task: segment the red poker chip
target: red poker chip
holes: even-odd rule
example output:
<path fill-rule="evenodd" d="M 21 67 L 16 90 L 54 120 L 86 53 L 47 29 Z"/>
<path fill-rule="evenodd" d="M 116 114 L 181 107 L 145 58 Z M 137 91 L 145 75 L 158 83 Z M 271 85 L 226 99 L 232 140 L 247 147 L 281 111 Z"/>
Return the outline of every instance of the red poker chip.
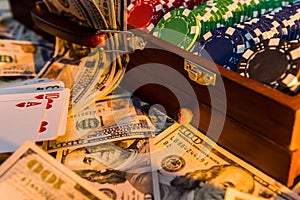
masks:
<path fill-rule="evenodd" d="M 153 29 L 160 19 L 165 13 L 162 2 L 153 0 L 134 0 L 128 5 L 127 10 L 128 13 L 127 18 L 127 23 L 132 26 L 138 28 L 140 28 L 147 32 L 149 32 Z"/>
<path fill-rule="evenodd" d="M 194 0 L 184 0 L 183 6 L 188 9 L 191 10 L 193 10 L 194 6 L 194 2 L 195 4 Z"/>
<path fill-rule="evenodd" d="M 165 4 L 164 5 L 164 9 L 166 13 L 172 10 L 179 8 L 184 7 L 184 4 L 185 0 L 164 0 Z"/>
<path fill-rule="evenodd" d="M 207 0 L 194 0 L 194 8 L 192 9 L 194 9 L 199 5 L 202 3 L 203 3 Z"/>

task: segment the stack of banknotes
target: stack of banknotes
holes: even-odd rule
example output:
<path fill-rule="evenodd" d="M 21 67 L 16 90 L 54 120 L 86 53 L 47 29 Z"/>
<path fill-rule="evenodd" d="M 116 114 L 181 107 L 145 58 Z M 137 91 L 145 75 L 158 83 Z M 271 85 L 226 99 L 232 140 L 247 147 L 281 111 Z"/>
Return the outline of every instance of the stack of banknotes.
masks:
<path fill-rule="evenodd" d="M 0 85 L 0 106 L 3 111 L 0 115 L 2 128 L 0 135 L 1 145 L 0 164 L 0 198 L 5 200 L 52 199 L 97 199 L 176 200 L 223 200 L 290 200 L 299 199 L 300 185 L 289 188 L 219 146 L 190 124 L 188 120 L 179 120 L 154 106 L 142 101 L 124 88 L 120 87 L 119 83 L 125 73 L 128 54 L 110 50 L 118 47 L 118 41 L 111 40 L 107 43 L 110 48 L 92 48 L 71 43 L 61 38 L 56 38 L 55 47 L 41 41 L 39 36 L 32 32 L 31 39 L 20 37 L 8 27 L 15 27 L 16 20 L 7 24 L 3 23 L 3 35 L 8 36 L 0 40 L 0 49 L 7 46 L 4 58 L 0 58 L 0 70 L 1 74 Z M 125 2 L 114 0 L 71 0 L 67 1 L 51 0 L 43 0 L 54 13 L 68 17 L 81 25 L 109 29 L 125 30 L 124 12 Z M 38 48 L 46 48 L 48 57 L 43 57 L 42 49 L 25 54 L 21 53 L 22 47 L 29 42 Z M 14 66 L 2 61 L 11 61 Z M 36 52 L 39 56 L 35 57 Z"/>

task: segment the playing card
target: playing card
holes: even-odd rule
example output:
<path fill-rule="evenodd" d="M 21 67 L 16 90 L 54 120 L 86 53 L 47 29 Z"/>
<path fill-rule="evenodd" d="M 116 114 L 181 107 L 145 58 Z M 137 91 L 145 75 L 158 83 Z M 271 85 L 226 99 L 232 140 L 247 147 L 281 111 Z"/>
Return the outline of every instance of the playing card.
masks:
<path fill-rule="evenodd" d="M 58 135 L 64 135 L 66 131 L 67 120 L 68 114 L 69 102 L 70 96 L 70 92 L 68 92 L 67 94 L 66 92 L 64 99 L 65 97 L 64 102 L 64 103 L 61 116 L 61 121 L 58 133 Z"/>
<path fill-rule="evenodd" d="M 0 153 L 8 152 L 12 152 L 14 151 L 27 140 L 35 142 L 38 132 L 44 127 L 41 127 L 41 123 L 43 119 L 46 107 L 48 102 L 46 99 L 42 99 L 18 98 L 18 94 L 16 95 L 10 95 L 12 100 L 6 100 L 0 96 L 0 110 L 3 112 L 0 116 L 0 124 L 1 128 L 0 135 Z"/>
<path fill-rule="evenodd" d="M 14 85 L 4 88 L 0 88 L 0 101 L 10 101 L 26 99 L 33 99 L 37 100 L 46 101 L 45 113 L 42 120 L 39 120 L 41 127 L 35 138 L 35 141 L 51 140 L 56 138 L 57 136 L 65 134 L 66 128 L 66 123 L 68 112 L 69 101 L 70 95 L 70 90 L 64 88 L 64 82 L 60 81 L 53 81 L 49 79 L 45 78 L 38 78 L 36 79 L 30 79 Z"/>
<path fill-rule="evenodd" d="M 23 85 L 12 87 L 8 87 L 0 89 L 0 95 L 5 94 L 12 94 L 23 93 L 40 92 L 55 91 L 62 90 L 64 87 L 64 83 L 61 81 L 55 81 L 51 82 L 46 82 L 31 84 L 27 85 Z"/>
<path fill-rule="evenodd" d="M 45 99 L 47 100 L 47 104 L 44 119 L 43 117 L 44 126 L 45 124 L 44 129 L 40 130 L 39 134 L 37 139 L 38 141 L 55 139 L 59 134 L 61 128 L 62 114 L 64 111 L 64 107 L 65 103 L 66 95 L 70 95 L 70 89 L 66 88 L 65 88 L 61 91 L 46 92 L 34 93 L 34 98 L 37 99 L 41 99 L 39 100 Z"/>
<path fill-rule="evenodd" d="M 29 99 L 42 100 L 46 100 L 47 102 L 45 110 L 45 114 L 43 118 L 42 127 L 38 135 L 37 139 L 38 141 L 55 139 L 61 131 L 60 129 L 63 129 L 61 122 L 62 120 L 63 122 L 62 114 L 65 112 L 64 107 L 67 96 L 70 95 L 70 89 L 66 88 L 63 89 L 59 91 L 37 92 L 26 93 L 12 94 L 6 94 L 0 95 L 0 102 L 2 98 L 3 101 L 9 101 L 19 99 Z"/>
<path fill-rule="evenodd" d="M 53 81 L 47 78 L 35 78 L 33 79 L 29 79 L 15 84 L 10 87 L 22 86 L 26 85 L 37 84 L 46 82 L 50 82 Z"/>
<path fill-rule="evenodd" d="M 61 91 L 49 92 L 38 94 L 40 95 L 35 96 L 36 99 L 47 99 L 48 101 L 46 108 L 45 116 L 43 120 L 46 124 L 45 129 L 43 129 L 38 135 L 37 141 L 50 140 L 55 139 L 57 136 L 61 134 L 61 131 L 65 131 L 63 129 L 65 125 L 63 125 L 63 123 L 65 115 L 65 107 L 64 109 L 66 98 L 68 102 L 69 101 L 70 89 L 66 88 L 65 88 Z"/>

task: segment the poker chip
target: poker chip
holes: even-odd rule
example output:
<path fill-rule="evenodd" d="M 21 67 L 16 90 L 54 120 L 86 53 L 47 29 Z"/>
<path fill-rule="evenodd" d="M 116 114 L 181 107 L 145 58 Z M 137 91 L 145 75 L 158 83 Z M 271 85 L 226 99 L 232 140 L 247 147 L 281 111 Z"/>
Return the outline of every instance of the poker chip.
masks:
<path fill-rule="evenodd" d="M 165 0 L 165 4 L 164 2 L 163 6 L 166 13 L 170 11 L 175 9 L 182 8 L 184 5 L 184 0 Z"/>
<path fill-rule="evenodd" d="M 300 10 L 299 8 L 300 4 L 293 4 L 291 5 L 278 8 L 266 13 L 259 17 L 244 21 L 233 26 L 224 26 L 224 28 L 215 28 L 205 33 L 199 40 L 192 49 L 193 53 L 210 59 L 214 62 L 231 70 L 236 70 L 236 67 L 243 53 L 249 48 L 264 41 L 275 37 L 289 40 L 293 40 L 299 38 L 300 29 L 299 31 L 300 25 L 299 21 L 300 19 Z M 209 20 L 218 20 L 221 18 L 212 17 L 207 14 L 198 13 L 198 20 L 200 15 L 202 18 L 202 30 L 205 29 L 211 28 L 216 25 L 212 25 L 213 21 Z M 262 8 L 269 9 L 270 5 L 263 5 Z M 216 3 L 210 3 L 212 7 L 216 7 Z M 245 16 L 250 14 L 248 12 Z M 201 4 L 198 9 L 202 6 Z M 249 5 L 253 5 L 248 3 Z"/>
<path fill-rule="evenodd" d="M 255 53 L 255 60 L 260 60 L 264 62 L 260 55 L 263 54 L 269 58 L 276 55 L 275 51 L 270 50 L 276 48 L 280 52 L 283 44 L 288 61 L 279 56 L 276 59 L 284 65 L 288 62 L 287 69 L 283 74 L 279 66 L 273 73 L 271 71 L 265 80 L 263 79 L 264 75 L 257 75 L 252 69 L 245 76 L 251 75 L 253 78 L 283 91 L 290 93 L 295 91 L 296 86 L 291 86 L 296 81 L 298 70 L 293 63 L 298 63 L 298 59 L 294 59 L 296 54 L 292 49 L 299 44 L 292 43 L 288 44 L 293 47 L 284 46 L 284 42 L 279 43 L 277 48 L 263 42 L 276 38 L 285 41 L 295 40 L 300 38 L 300 2 L 292 0 L 211 0 L 207 1 L 197 0 L 157 0 L 153 1 L 147 0 L 132 0 L 127 11 L 135 10 L 142 5 L 146 4 L 154 9 L 150 12 L 147 23 L 141 23 L 141 15 L 136 15 L 137 20 L 135 26 L 144 27 L 149 33 L 152 29 L 152 34 L 157 37 L 189 51 L 197 55 L 211 60 L 217 64 L 234 71 L 236 71 L 240 61 L 244 53 L 250 52 L 250 48 L 266 48 L 265 52 Z M 140 12 L 146 15 L 145 8 L 141 8 Z M 300 83 L 298 83 L 297 90 L 300 90 Z M 271 70 L 267 68 L 260 70 L 265 71 Z M 131 17 L 133 23 L 135 19 Z M 276 77 L 281 74 L 280 78 Z"/>
<path fill-rule="evenodd" d="M 193 50 L 194 54 L 205 57 L 212 60 L 214 62 L 231 70 L 235 70 L 240 58 L 244 52 L 246 45 L 245 40 L 243 36 L 238 30 L 233 27 L 220 27 L 209 32 L 203 36 Z"/>
<path fill-rule="evenodd" d="M 153 35 L 163 40 L 167 41 L 184 49 L 189 50 L 194 45 L 196 41 L 199 36 L 201 28 L 199 22 L 196 17 L 192 11 L 184 8 L 179 8 L 174 10 L 173 10 L 164 15 L 161 19 L 157 24 L 153 31 Z"/>
<path fill-rule="evenodd" d="M 156 25 L 160 19 L 165 13 L 164 8 L 163 10 L 163 5 L 160 1 L 152 0 L 145 0 L 139 1 L 141 0 L 135 0 L 130 3 L 127 8 L 127 20 L 128 24 L 136 28 L 140 28 L 147 32 L 151 32 L 152 30 Z"/>
<path fill-rule="evenodd" d="M 186 32 L 186 26 L 179 22 L 173 22 L 178 20 L 174 15 L 174 10 L 181 9 L 188 9 L 195 15 L 198 20 L 200 28 L 199 39 L 208 32 L 216 28 L 233 26 L 251 19 L 258 18 L 264 14 L 275 10 L 277 11 L 269 14 L 268 18 L 261 19 L 261 22 L 257 24 L 252 24 L 251 26 L 241 24 L 246 28 L 242 28 L 240 31 L 245 33 L 247 38 L 249 38 L 248 45 L 253 45 L 258 43 L 263 40 L 271 37 L 275 34 L 279 37 L 283 36 L 285 39 L 294 38 L 298 32 L 294 30 L 300 26 L 296 23 L 299 23 L 300 16 L 298 16 L 298 20 L 289 18 L 294 14 L 289 13 L 290 11 L 279 12 L 278 10 L 284 10 L 282 7 L 286 5 L 290 6 L 291 0 L 242 0 L 244 1 L 236 0 L 211 0 L 207 1 L 195 0 L 166 0 L 162 1 L 156 0 L 155 3 L 160 2 L 163 8 L 166 17 L 162 17 L 159 21 L 151 24 L 156 24 L 157 28 L 153 31 L 153 35 L 186 49 L 194 48 L 187 45 L 182 45 L 182 43 L 176 34 L 182 27 L 182 34 L 193 34 L 193 32 Z M 170 29 L 167 36 L 161 36 L 160 31 L 165 32 L 165 29 Z M 268 24 L 268 23 L 272 17 L 274 24 Z M 191 37 L 187 37 L 187 43 L 189 43 Z M 288 25 L 282 24 L 285 19 Z M 153 26 L 151 26 L 148 30 L 152 30 Z M 174 36 L 171 35 L 173 30 Z M 143 0 L 139 0 L 139 2 L 143 2 Z M 169 25 L 171 21 L 173 25 Z M 162 22 L 158 25 L 161 20 Z M 295 7 L 293 7 L 295 12 Z"/>
<path fill-rule="evenodd" d="M 265 30 L 264 27 L 261 27 L 259 21 L 257 20 L 250 20 L 250 21 L 243 23 L 239 24 L 235 26 L 234 27 L 241 32 L 245 39 L 248 47 L 252 46 L 264 40 L 269 38 L 264 38 L 264 34 L 263 34 Z"/>
<path fill-rule="evenodd" d="M 238 64 L 237 68 L 237 72 L 243 76 L 250 78 L 271 86 L 280 90 L 285 90 L 294 86 L 298 84 L 300 64 L 300 46 L 297 44 L 292 44 L 288 41 L 280 38 L 271 38 L 253 46 L 244 52 Z"/>

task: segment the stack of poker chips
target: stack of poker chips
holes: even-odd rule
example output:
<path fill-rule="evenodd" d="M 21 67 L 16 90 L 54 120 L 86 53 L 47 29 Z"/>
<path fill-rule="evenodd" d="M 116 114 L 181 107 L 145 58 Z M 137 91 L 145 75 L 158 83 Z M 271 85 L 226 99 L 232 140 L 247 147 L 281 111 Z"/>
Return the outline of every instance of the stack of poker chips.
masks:
<path fill-rule="evenodd" d="M 245 51 L 240 60 L 237 67 L 237 72 L 241 75 L 258 81 L 262 83 L 270 86 L 279 90 L 292 95 L 297 94 L 300 90 L 300 81 L 299 83 L 300 75 L 300 44 L 299 40 L 294 40 L 290 41 L 280 38 L 272 38 L 263 41 L 251 47 Z"/>
<path fill-rule="evenodd" d="M 193 9 L 203 2 L 205 1 L 203 0 L 133 0 L 128 4 L 127 11 L 128 15 L 127 16 L 127 20 L 128 24 L 136 28 L 138 28 L 142 29 L 147 32 L 151 32 L 158 22 L 162 17 L 163 16 L 170 11 L 179 8 L 184 8 L 192 10 Z"/>
<path fill-rule="evenodd" d="M 265 14 L 258 18 L 254 18 L 250 20 L 240 23 L 234 26 L 226 27 L 220 27 L 210 31 L 203 35 L 203 36 L 195 45 L 192 50 L 193 53 L 207 58 L 218 64 L 236 72 L 237 65 L 244 52 L 252 46 L 271 38 L 281 38 L 287 40 L 294 40 L 299 38 L 300 34 L 300 3 L 295 3 L 288 6 L 283 6 Z M 219 50 L 218 46 L 222 46 L 222 50 Z"/>
<path fill-rule="evenodd" d="M 187 50 L 190 50 L 198 39 L 200 38 L 206 33 L 216 28 L 230 26 L 262 15 L 267 12 L 283 6 L 290 5 L 288 4 L 294 1 L 290 0 L 209 0 L 200 4 L 192 10 L 189 10 L 185 8 L 178 8 L 167 13 L 158 21 L 153 31 L 153 35 Z"/>
<path fill-rule="evenodd" d="M 229 26 L 254 18 L 258 17 L 269 11 L 288 5 L 294 1 L 288 0 L 229 0 L 214 0 L 208 1 L 203 3 L 196 7 L 193 11 L 197 17 L 201 24 L 201 36 L 207 32 L 216 28 L 220 27 Z"/>

